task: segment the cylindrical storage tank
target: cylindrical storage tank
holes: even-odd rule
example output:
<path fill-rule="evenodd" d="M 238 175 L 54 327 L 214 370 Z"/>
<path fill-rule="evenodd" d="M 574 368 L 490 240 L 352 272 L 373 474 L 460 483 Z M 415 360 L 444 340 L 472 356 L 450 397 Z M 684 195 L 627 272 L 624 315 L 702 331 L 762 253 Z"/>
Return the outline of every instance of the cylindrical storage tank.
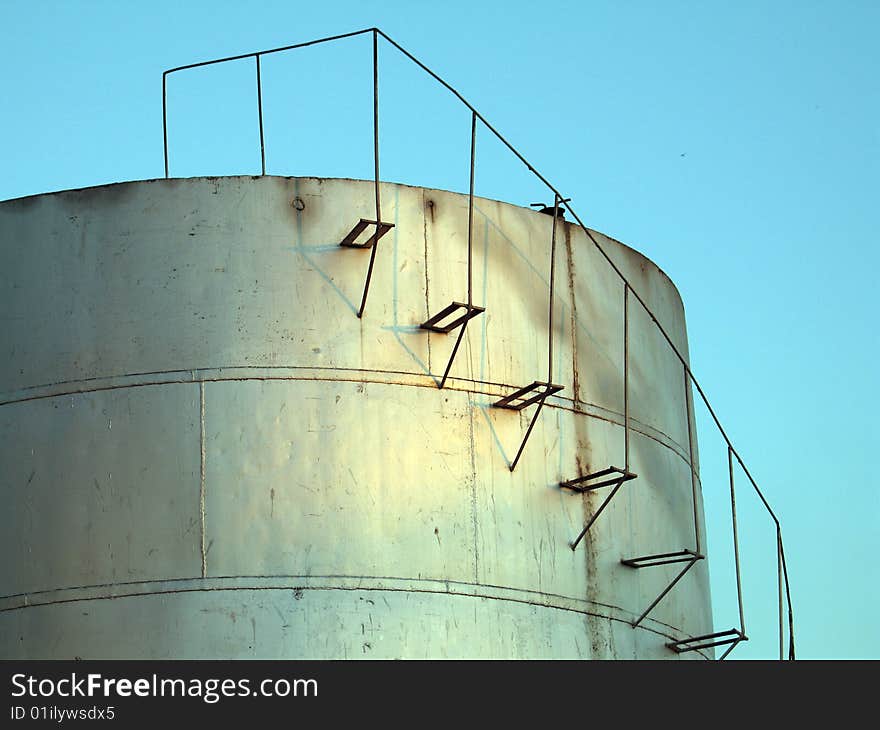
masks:
<path fill-rule="evenodd" d="M 437 387 L 461 331 L 433 332 L 419 326 L 454 301 L 467 302 L 469 196 L 383 182 L 382 219 L 394 225 L 377 243 L 364 316 L 357 317 L 373 250 L 339 246 L 360 219 L 375 219 L 373 182 L 268 176 L 148 180 L 30 197 L 0 203 L 0 289 L 3 329 L 0 369 L 0 478 L 4 503 L 0 525 L 0 658 L 341 658 L 434 657 L 701 658 L 712 650 L 676 654 L 667 643 L 712 632 L 707 561 L 699 560 L 636 627 L 632 625 L 685 567 L 681 562 L 637 568 L 620 561 L 705 548 L 699 482 L 692 477 L 690 399 L 682 365 L 653 322 L 580 227 L 559 220 L 556 237 L 552 378 L 565 389 L 546 398 L 514 471 L 510 469 L 538 406 L 511 411 L 493 404 L 548 374 L 548 313 L 553 216 L 479 197 L 474 203 L 472 234 L 473 303 L 486 310 L 469 321 L 445 385 Z M 686 357 L 683 305 L 670 279 L 637 251 L 592 232 Z M 574 551 L 570 544 L 608 497 L 613 485 L 580 493 L 559 484 L 625 462 L 624 410 L 629 412 L 629 469 L 638 477 L 624 482 Z"/>

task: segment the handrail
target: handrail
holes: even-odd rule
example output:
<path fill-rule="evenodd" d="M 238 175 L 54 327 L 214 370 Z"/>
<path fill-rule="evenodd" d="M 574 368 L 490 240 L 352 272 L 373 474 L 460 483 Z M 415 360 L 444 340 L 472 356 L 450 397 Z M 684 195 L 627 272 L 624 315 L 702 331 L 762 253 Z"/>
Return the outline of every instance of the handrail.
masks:
<path fill-rule="evenodd" d="M 255 58 L 259 67 L 259 60 L 261 56 L 302 48 L 355 36 L 370 32 L 377 33 L 379 29 L 370 28 L 362 30 L 323 38 L 262 51 L 254 52 L 194 63 L 171 68 L 163 72 L 162 80 L 163 88 L 163 129 L 164 143 L 165 177 L 169 177 L 167 126 L 166 81 L 168 75 L 177 72 L 215 64 L 250 58 Z M 261 110 L 261 95 L 258 69 L 258 98 Z M 263 174 L 265 174 L 265 160 L 263 166 Z M 262 142 L 262 127 L 261 129 L 261 146 Z M 262 126 L 262 113 L 261 115 L 261 128 Z"/>
<path fill-rule="evenodd" d="M 262 122 L 262 95 L 260 79 L 260 57 L 268 55 L 340 40 L 369 33 L 373 34 L 374 102 L 374 140 L 378 219 L 378 79 L 376 73 L 377 37 L 381 37 L 450 92 L 518 159 L 554 194 L 556 203 L 567 198 L 554 186 L 455 88 L 376 26 L 365 29 L 275 48 L 182 65 L 164 71 L 162 78 L 163 127 L 165 178 L 169 177 L 167 121 L 167 77 L 173 73 L 215 64 L 251 58 L 256 59 L 262 169 L 265 176 L 265 155 Z M 776 527 L 778 570 L 780 659 L 784 659 L 783 594 L 787 613 L 788 637 L 788 659 L 795 659 L 794 624 L 790 586 L 780 521 L 727 434 L 703 389 L 693 373 L 687 361 L 645 301 L 571 206 L 570 202 L 566 202 L 569 212 L 625 286 L 646 312 L 683 366 L 687 380 L 694 385 L 729 450 L 729 454 L 736 459 Z M 734 530 L 736 534 L 735 510 L 733 514 Z M 690 427 L 690 409 L 688 409 L 688 422 Z"/>

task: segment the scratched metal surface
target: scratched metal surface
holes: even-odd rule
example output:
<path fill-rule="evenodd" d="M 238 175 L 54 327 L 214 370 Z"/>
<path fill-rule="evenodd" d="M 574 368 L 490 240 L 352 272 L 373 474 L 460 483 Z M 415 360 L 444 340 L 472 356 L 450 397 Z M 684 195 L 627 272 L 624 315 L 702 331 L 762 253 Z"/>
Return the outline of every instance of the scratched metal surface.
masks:
<path fill-rule="evenodd" d="M 548 400 L 515 473 L 507 468 L 532 415 L 490 408 L 498 396 L 546 376 L 550 218 L 527 209 L 478 198 L 474 218 L 474 303 L 487 309 L 470 324 L 445 390 L 435 388 L 456 335 L 427 334 L 417 324 L 454 300 L 466 301 L 467 197 L 440 191 L 383 184 L 383 218 L 396 225 L 380 242 L 365 316 L 356 318 L 369 253 L 336 245 L 360 217 L 371 218 L 372 183 L 348 180 L 232 177 L 137 182 L 0 202 L 0 298 L 3 321 L 0 366 L 0 548 L 9 558 L 0 565 L 0 656 L 628 657 L 675 658 L 664 641 L 711 631 L 707 562 L 698 563 L 637 630 L 629 625 L 676 574 L 677 565 L 636 571 L 619 564 L 622 558 L 694 547 L 683 372 L 641 308 L 630 300 L 631 467 L 640 477 L 624 487 L 574 553 L 568 545 L 604 496 L 561 492 L 558 481 L 623 461 L 623 287 L 580 229 L 562 225 L 557 249 L 554 379 L 566 389 Z M 596 234 L 682 350 L 687 352 L 683 308 L 666 275 L 634 250 Z"/>

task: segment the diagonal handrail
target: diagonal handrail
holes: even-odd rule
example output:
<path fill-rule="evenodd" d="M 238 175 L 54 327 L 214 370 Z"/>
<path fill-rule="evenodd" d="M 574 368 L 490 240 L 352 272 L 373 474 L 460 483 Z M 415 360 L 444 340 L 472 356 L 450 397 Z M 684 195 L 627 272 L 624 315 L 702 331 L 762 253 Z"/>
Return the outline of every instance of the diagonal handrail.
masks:
<path fill-rule="evenodd" d="M 518 159 L 560 200 L 567 198 L 523 156 L 461 93 L 402 46 L 376 26 L 364 29 L 275 48 L 182 65 L 164 71 L 162 78 L 162 101 L 165 178 L 169 177 L 169 167 L 167 121 L 167 77 L 173 73 L 225 62 L 254 58 L 257 65 L 257 87 L 260 116 L 260 134 L 262 170 L 265 175 L 265 155 L 262 122 L 262 94 L 260 76 L 260 58 L 267 55 L 294 50 L 371 33 L 373 37 L 373 53 L 375 58 L 377 37 L 381 37 L 450 92 Z M 729 454 L 736 459 L 776 527 L 777 544 L 779 610 L 779 658 L 784 659 L 784 633 L 783 603 L 787 612 L 788 641 L 788 659 L 795 659 L 794 622 L 790 585 L 780 521 L 725 430 L 703 389 L 686 360 L 665 329 L 642 297 L 615 263 L 591 231 L 568 202 L 568 210 L 608 264 L 646 312 L 683 366 L 688 379 L 695 387 L 729 450 Z M 376 183 L 378 195 L 378 123 L 374 117 L 374 140 L 376 156 Z M 378 82 L 374 76 L 374 89 Z"/>

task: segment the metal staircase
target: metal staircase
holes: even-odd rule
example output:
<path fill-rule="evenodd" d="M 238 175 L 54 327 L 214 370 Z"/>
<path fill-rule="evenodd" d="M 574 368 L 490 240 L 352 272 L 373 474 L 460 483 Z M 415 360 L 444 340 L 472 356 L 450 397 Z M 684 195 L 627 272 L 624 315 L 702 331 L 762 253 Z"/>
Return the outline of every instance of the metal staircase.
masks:
<path fill-rule="evenodd" d="M 165 176 L 169 177 L 166 89 L 168 75 L 184 70 L 249 58 L 255 59 L 262 173 L 266 175 L 260 61 L 263 56 L 367 34 L 372 36 L 375 218 L 361 218 L 341 240 L 339 246 L 371 251 L 358 317 L 363 315 L 380 239 L 391 231 L 394 224 L 382 221 L 380 198 L 379 149 L 378 43 L 381 38 L 454 95 L 471 113 L 470 158 L 467 235 L 467 301 L 454 301 L 418 325 L 421 330 L 444 335 L 458 330 L 457 338 L 438 386 L 444 388 L 469 322 L 487 311 L 473 302 L 473 231 L 476 136 L 478 121 L 487 129 L 555 196 L 553 206 L 542 205 L 541 213 L 553 216 L 550 248 L 549 310 L 548 319 L 548 372 L 546 380 L 535 380 L 494 401 L 493 407 L 503 410 L 520 411 L 536 405 L 531 421 L 509 469 L 514 471 L 547 400 L 564 389 L 563 385 L 554 383 L 553 346 L 554 281 L 558 222 L 563 216 L 562 204 L 570 202 L 517 151 L 460 93 L 377 27 L 272 49 L 186 65 L 163 72 L 163 121 Z M 734 482 L 734 459 L 738 462 L 776 526 L 779 604 L 779 659 L 786 658 L 783 648 L 787 622 L 788 659 L 794 659 L 793 613 L 780 522 L 732 444 L 685 359 L 651 309 L 569 204 L 567 209 L 608 265 L 610 274 L 617 276 L 623 285 L 624 362 L 621 375 L 624 393 L 624 458 L 622 467 L 608 465 L 558 483 L 560 488 L 577 495 L 611 487 L 610 491 L 569 546 L 575 550 L 622 487 L 639 477 L 630 470 L 629 343 L 630 300 L 641 306 L 680 362 L 684 377 L 689 462 L 694 502 L 694 525 L 695 547 L 640 555 L 619 561 L 632 572 L 676 564 L 684 567 L 631 625 L 638 626 L 699 560 L 703 560 L 697 518 L 697 490 L 693 454 L 691 391 L 695 388 L 727 446 L 735 565 L 740 627 L 667 642 L 670 652 L 685 653 L 726 646 L 722 660 L 741 642 L 747 640 L 745 632 Z"/>

